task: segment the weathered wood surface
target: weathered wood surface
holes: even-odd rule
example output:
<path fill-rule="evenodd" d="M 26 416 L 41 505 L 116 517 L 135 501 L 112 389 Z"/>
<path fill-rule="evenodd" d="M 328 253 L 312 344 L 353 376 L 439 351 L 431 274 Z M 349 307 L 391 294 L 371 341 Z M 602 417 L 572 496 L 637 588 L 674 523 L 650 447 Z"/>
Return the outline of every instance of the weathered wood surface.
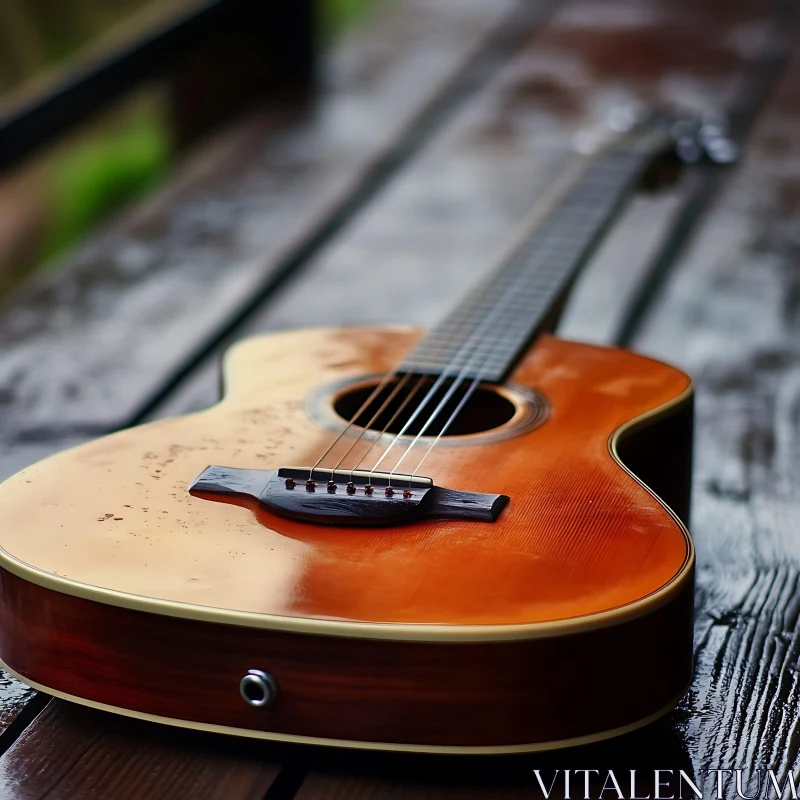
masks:
<path fill-rule="evenodd" d="M 480 758 L 430 758 L 401 754 L 354 754 L 313 751 L 307 758 L 308 772 L 296 795 L 296 800 L 342 800 L 346 798 L 404 800 L 411 798 L 438 800 L 485 798 L 492 800 L 545 800 L 532 771 L 539 768 L 544 784 L 549 787 L 556 770 L 597 770 L 597 774 L 589 774 L 589 798 L 598 798 L 608 770 L 613 770 L 623 781 L 632 767 L 637 770 L 636 796 L 640 798 L 654 797 L 653 774 L 656 769 L 685 769 L 691 775 L 691 764 L 680 736 L 673 726 L 662 722 L 625 737 L 591 746 L 535 756 Z M 571 798 L 584 798 L 584 776 L 572 777 Z M 554 800 L 561 800 L 565 796 L 562 776 L 549 796 Z M 613 790 L 604 794 L 604 798 L 617 797 Z M 628 784 L 624 789 L 626 798 L 630 796 Z"/>
<path fill-rule="evenodd" d="M 529 21 L 546 3 L 411 0 L 384 6 L 381 14 L 320 63 L 322 92 L 305 104 L 297 97 L 274 102 L 198 153 L 162 193 L 118 220 L 52 275 L 37 281 L 12 298 L 0 315 L 0 440 L 14 441 L 38 434 L 96 433 L 130 423 L 208 344 L 326 234 L 411 145 L 411 134 L 424 139 L 425 123 L 453 101 L 453 91 L 471 65 L 509 45 L 509 36 Z"/>
<path fill-rule="evenodd" d="M 798 747 L 800 635 L 798 629 L 800 570 L 800 294 L 800 60 L 796 55 L 750 142 L 746 162 L 736 174 L 634 344 L 638 349 L 678 363 L 693 375 L 697 384 L 697 429 L 693 527 L 698 553 L 696 682 L 683 708 L 683 732 L 696 768 L 764 765 L 783 772 L 800 768 Z"/>
<path fill-rule="evenodd" d="M 59 702 L 52 702 L 32 723 L 0 760 L 0 796 L 17 800 L 107 798 L 116 800 L 190 798 L 198 800 L 261 800 L 273 785 L 280 770 L 280 757 L 267 747 L 233 746 L 231 741 L 220 737 L 180 731 Z"/>
<path fill-rule="evenodd" d="M 727 4 L 662 3 L 621 0 L 598 4 L 592 0 L 567 0 L 488 85 L 381 194 L 312 265 L 235 332 L 235 336 L 302 325 L 387 322 L 430 324 L 488 269 L 539 196 L 575 158 L 575 148 L 608 134 L 607 115 L 625 105 L 666 104 L 685 109 L 723 110 L 733 101 L 744 66 L 759 54 L 768 16 L 761 4 L 748 0 Z M 658 244 L 680 199 L 677 190 L 641 199 L 624 219 L 586 277 L 564 321 L 564 331 L 598 342 L 613 332 L 637 284 L 649 251 Z M 161 414 L 208 406 L 217 397 L 220 348 L 207 360 L 205 372 L 199 372 L 157 412 Z"/>
<path fill-rule="evenodd" d="M 298 776 L 308 771 L 297 797 L 538 797 L 530 768 L 685 769 L 696 774 L 710 767 L 765 765 L 778 770 L 797 767 L 798 671 L 800 644 L 796 630 L 798 571 L 798 457 L 797 234 L 800 211 L 800 67 L 795 63 L 758 126 L 747 158 L 634 342 L 637 348 L 659 355 L 694 373 L 698 383 L 698 448 L 693 526 L 699 555 L 697 674 L 692 692 L 680 711 L 639 734 L 580 751 L 520 759 L 442 760 L 298 750 L 274 796 L 292 796 Z M 689 104 L 726 103 L 735 88 L 732 78 L 758 49 L 764 9 L 757 3 L 657 3 L 568 1 L 552 24 L 504 69 L 491 89 L 481 92 L 303 274 L 234 334 L 294 325 L 337 322 L 430 321 L 447 306 L 452 288 L 474 279 L 565 160 L 564 134 L 583 128 L 619 98 L 659 96 Z M 9 797 L 172 797 L 197 764 L 196 750 L 171 731 L 158 732 L 159 747 L 149 747 L 155 729 L 117 721 L 55 701 L 0 760 L 0 783 Z M 678 192 L 640 201 L 590 267 L 560 331 L 603 342 L 612 337 L 639 282 L 647 251 L 652 251 L 682 197 Z M 208 766 L 204 782 L 237 787 L 225 796 L 264 796 L 279 755 L 243 746 Z M 203 405 L 214 400 L 217 353 L 151 411 L 157 416 Z M 66 371 L 59 370 L 48 404 L 36 408 L 23 439 L 38 452 L 57 445 L 47 436 Z M 107 330 L 114 359 L 148 318 L 138 305 Z M 115 413 L 93 418 L 98 389 L 67 419 L 74 428 L 125 417 Z M 138 749 L 146 753 L 137 776 L 159 775 L 150 785 L 130 780 L 117 795 L 114 774 L 132 775 Z M 24 419 L 24 393 L 10 405 L 12 418 Z M 42 330 L 34 336 L 33 356 L 50 346 Z M 25 459 L 24 451 L 6 441 L 7 458 Z M 170 345 L 176 354 L 194 341 L 187 337 Z M 188 272 L 177 271 L 172 284 L 177 292 Z M 190 283 L 183 295 L 198 298 L 201 289 Z M 244 754 L 264 761 L 262 773 Z M 206 200 L 212 204 L 216 185 L 212 180 Z M 113 304 L 116 290 L 108 284 L 104 290 Z M 80 280 L 69 289 L 81 298 Z M 105 732 L 92 740 L 95 725 Z"/>

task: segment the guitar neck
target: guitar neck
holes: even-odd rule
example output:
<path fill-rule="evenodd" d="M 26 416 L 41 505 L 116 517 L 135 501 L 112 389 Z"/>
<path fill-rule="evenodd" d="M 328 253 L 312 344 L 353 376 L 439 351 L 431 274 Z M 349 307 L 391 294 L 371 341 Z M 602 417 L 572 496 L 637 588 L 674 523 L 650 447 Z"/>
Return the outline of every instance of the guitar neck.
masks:
<path fill-rule="evenodd" d="M 590 257 L 652 159 L 652 154 L 635 150 L 609 149 L 591 162 L 575 185 L 556 203 L 548 216 L 528 234 L 500 265 L 469 294 L 466 299 L 420 341 L 401 366 L 402 372 L 472 378 L 495 383 L 504 381 L 534 337 L 544 329 L 554 310 L 562 303 L 580 270 Z"/>

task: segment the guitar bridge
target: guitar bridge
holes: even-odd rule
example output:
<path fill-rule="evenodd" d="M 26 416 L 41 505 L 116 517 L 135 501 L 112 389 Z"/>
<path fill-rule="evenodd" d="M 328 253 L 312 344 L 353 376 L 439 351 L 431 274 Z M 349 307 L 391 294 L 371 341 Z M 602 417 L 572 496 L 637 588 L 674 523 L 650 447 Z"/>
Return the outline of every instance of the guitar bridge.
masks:
<path fill-rule="evenodd" d="M 256 500 L 260 505 L 278 515 L 308 523 L 351 526 L 384 526 L 401 525 L 424 519 L 494 522 L 510 498 L 504 495 L 468 492 L 438 487 L 428 478 L 379 472 L 297 468 L 284 468 L 272 471 L 208 466 L 188 488 L 192 495 L 239 497 Z"/>

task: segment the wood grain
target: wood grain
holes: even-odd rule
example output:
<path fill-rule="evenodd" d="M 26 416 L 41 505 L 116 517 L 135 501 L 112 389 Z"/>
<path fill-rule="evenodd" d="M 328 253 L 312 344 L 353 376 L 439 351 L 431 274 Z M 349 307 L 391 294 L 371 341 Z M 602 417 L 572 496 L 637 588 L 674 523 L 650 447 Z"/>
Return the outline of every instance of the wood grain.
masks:
<path fill-rule="evenodd" d="M 797 719 L 800 714 L 797 666 L 800 656 L 797 632 L 798 538 L 798 408 L 800 403 L 797 232 L 800 221 L 800 146 L 796 134 L 800 120 L 800 59 L 796 56 L 750 141 L 748 159 L 729 186 L 635 344 L 643 350 L 676 359 L 694 374 L 698 386 L 694 526 L 698 540 L 699 580 L 696 642 L 696 682 L 684 711 L 684 733 L 696 769 L 706 765 L 764 764 L 782 772 L 798 769 Z"/>
<path fill-rule="evenodd" d="M 672 707 L 685 690 L 691 675 L 691 623 L 694 581 L 689 573 L 664 601 L 637 615 L 622 615 L 604 627 L 517 641 L 446 643 L 324 636 L 220 624 L 144 613 L 54 592 L 0 570 L 3 606 L 0 645 L 5 663 L 34 683 L 81 700 L 196 726 L 222 726 L 242 734 L 395 749 L 416 749 L 443 752 L 472 748 L 514 752 L 554 742 L 601 737 L 616 729 L 634 727 Z M 239 681 L 253 668 L 268 672 L 278 685 L 277 698 L 266 708 L 253 708 L 239 695 Z M 589 657 L 596 652 L 614 652 L 618 658 L 597 662 Z"/>
<path fill-rule="evenodd" d="M 261 800 L 273 784 L 279 769 L 275 749 L 242 745 L 234 748 L 225 737 L 177 731 L 153 724 L 128 719 L 53 700 L 0 760 L 0 795 L 11 800 L 84 800 L 91 798 L 113 798 L 117 800 L 172 800 L 177 797 L 205 800 Z"/>

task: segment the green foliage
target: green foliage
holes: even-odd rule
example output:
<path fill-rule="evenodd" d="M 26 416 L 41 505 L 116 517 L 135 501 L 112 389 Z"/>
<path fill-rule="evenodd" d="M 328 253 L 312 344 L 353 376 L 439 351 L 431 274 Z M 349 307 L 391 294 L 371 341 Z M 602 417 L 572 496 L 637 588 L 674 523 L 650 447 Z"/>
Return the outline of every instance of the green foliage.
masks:
<path fill-rule="evenodd" d="M 143 109 L 137 108 L 122 116 L 113 127 L 103 126 L 62 151 L 53 159 L 49 189 L 52 201 L 52 222 L 50 235 L 43 246 L 42 263 L 50 263 L 106 216 L 125 203 L 156 185 L 168 169 L 170 158 L 169 133 L 165 116 L 151 103 Z M 377 0 L 317 0 L 323 39 L 330 40 L 359 18 Z"/>
<path fill-rule="evenodd" d="M 166 173 L 169 162 L 169 139 L 164 121 L 155 107 L 135 111 L 113 126 L 93 133 L 89 137 L 59 153 L 52 163 L 49 189 L 52 200 L 52 228 L 42 256 L 46 262 L 59 254 L 111 211 L 156 185 Z"/>
<path fill-rule="evenodd" d="M 318 13 L 320 17 L 323 38 L 330 39 L 360 17 L 368 7 L 375 4 L 376 0 L 318 0 Z"/>

